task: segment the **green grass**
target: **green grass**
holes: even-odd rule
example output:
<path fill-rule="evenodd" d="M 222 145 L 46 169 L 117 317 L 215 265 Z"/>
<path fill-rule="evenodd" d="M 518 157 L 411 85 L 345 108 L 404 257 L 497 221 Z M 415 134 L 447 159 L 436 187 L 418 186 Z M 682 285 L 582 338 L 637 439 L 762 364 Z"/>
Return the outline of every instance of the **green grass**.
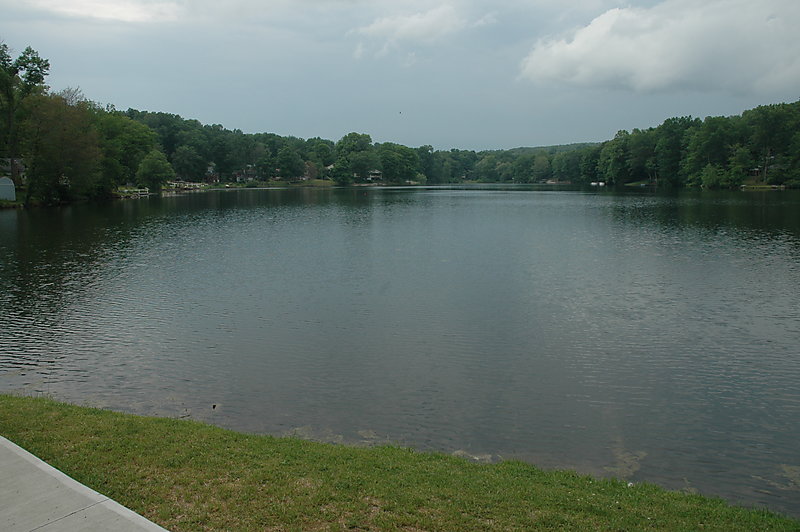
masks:
<path fill-rule="evenodd" d="M 14 202 L 6 200 L 0 200 L 0 209 L 11 208 L 19 208 L 23 207 L 23 202 L 21 201 L 14 201 Z"/>
<path fill-rule="evenodd" d="M 720 500 L 669 491 L 650 485 L 629 486 L 622 481 L 597 479 L 566 471 L 546 471 L 513 460 L 492 465 L 472 463 L 459 458 L 392 447 L 356 448 L 291 439 L 242 434 L 191 421 L 143 417 L 63 404 L 47 399 L 0 395 L 0 433 L 70 476 L 169 529 L 180 530 L 572 530 L 800 530 L 800 522 L 763 511 L 733 507 Z"/>
<path fill-rule="evenodd" d="M 308 187 L 333 187 L 336 183 L 332 180 L 312 179 L 304 181 L 293 182 L 291 183 L 293 186 Z"/>

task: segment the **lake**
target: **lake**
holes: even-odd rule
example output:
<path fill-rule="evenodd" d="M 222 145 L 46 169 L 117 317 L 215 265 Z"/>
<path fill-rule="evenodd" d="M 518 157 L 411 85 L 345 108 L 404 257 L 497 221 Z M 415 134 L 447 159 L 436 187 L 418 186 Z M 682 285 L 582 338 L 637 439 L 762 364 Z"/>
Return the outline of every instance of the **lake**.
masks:
<path fill-rule="evenodd" d="M 352 444 L 390 443 L 471 456 L 479 460 L 520 459 L 548 468 L 564 468 L 723 497 L 732 502 L 800 515 L 800 194 L 793 192 L 666 193 L 560 190 L 534 187 L 468 187 L 230 190 L 26 211 L 0 210 L 0 392 L 51 396 L 66 401 L 141 414 L 191 418 L 242 431 L 303 437 Z"/>

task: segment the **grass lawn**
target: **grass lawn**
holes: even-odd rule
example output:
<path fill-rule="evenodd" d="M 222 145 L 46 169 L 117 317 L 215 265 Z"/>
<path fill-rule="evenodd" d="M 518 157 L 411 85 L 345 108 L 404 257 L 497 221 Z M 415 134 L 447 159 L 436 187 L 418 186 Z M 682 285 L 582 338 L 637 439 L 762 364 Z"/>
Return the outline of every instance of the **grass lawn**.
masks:
<path fill-rule="evenodd" d="M 14 201 L 14 202 L 6 200 L 0 200 L 0 209 L 11 208 L 19 208 L 23 207 L 23 203 L 20 201 Z"/>
<path fill-rule="evenodd" d="M 0 434 L 83 483 L 169 529 L 174 530 L 443 530 L 721 530 L 800 530 L 800 521 L 765 512 L 733 507 L 720 500 L 669 491 L 650 485 L 629 486 L 621 481 L 596 479 L 566 471 L 543 471 L 531 465 L 513 461 L 490 465 L 472 463 L 459 458 L 392 447 L 356 448 L 291 439 L 242 434 L 191 421 L 136 416 L 65 404 L 46 399 L 0 395 Z"/>
<path fill-rule="evenodd" d="M 330 180 L 314 179 L 309 179 L 309 180 L 292 183 L 291 184 L 296 186 L 303 187 L 331 187 L 336 185 L 335 181 Z"/>

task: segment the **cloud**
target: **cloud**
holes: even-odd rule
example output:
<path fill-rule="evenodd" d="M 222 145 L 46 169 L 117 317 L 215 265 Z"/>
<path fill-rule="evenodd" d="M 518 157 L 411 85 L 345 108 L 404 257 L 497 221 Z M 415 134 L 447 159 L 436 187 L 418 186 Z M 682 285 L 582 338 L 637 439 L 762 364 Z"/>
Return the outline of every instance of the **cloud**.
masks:
<path fill-rule="evenodd" d="M 145 22 L 175 20 L 181 10 L 175 2 L 123 0 L 35 0 L 30 3 L 36 8 L 56 14 L 82 18 L 89 18 L 127 22 Z"/>
<path fill-rule="evenodd" d="M 378 18 L 368 25 L 355 29 L 354 33 L 376 40 L 385 42 L 383 52 L 389 48 L 403 43 L 424 44 L 431 44 L 450 34 L 460 31 L 468 26 L 468 21 L 458 13 L 456 9 L 450 4 L 444 4 L 428 11 L 415 13 L 408 15 L 398 15 Z"/>
<path fill-rule="evenodd" d="M 795 36 L 800 20 L 800 3 L 795 0 L 713 0 L 702 2 L 691 0 L 665 0 L 651 8 L 630 7 L 610 9 L 567 37 L 539 40 L 521 64 L 521 75 L 536 82 L 595 87 L 610 87 L 645 92 L 685 89 L 705 91 L 724 90 L 734 93 L 765 93 L 795 90 L 800 84 L 800 40 Z"/>
<path fill-rule="evenodd" d="M 496 12 L 491 12 L 486 14 L 479 19 L 472 23 L 472 27 L 478 28 L 493 25 L 498 23 Z"/>

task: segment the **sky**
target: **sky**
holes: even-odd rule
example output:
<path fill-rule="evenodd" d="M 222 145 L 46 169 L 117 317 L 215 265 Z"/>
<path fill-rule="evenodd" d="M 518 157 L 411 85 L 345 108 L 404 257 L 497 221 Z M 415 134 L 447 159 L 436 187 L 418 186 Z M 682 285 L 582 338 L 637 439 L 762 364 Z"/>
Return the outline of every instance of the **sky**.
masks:
<path fill-rule="evenodd" d="M 618 130 L 653 127 L 673 116 L 730 116 L 759 105 L 800 100 L 800 0 L 472 0 L 427 1 L 347 0 L 0 0 L 0 38 L 17 54 L 29 45 L 52 63 L 47 83 L 54 91 L 79 87 L 88 99 L 120 109 L 163 111 L 249 133 L 268 132 L 307 138 L 318 136 L 336 141 L 350 131 L 370 134 L 375 142 L 395 142 L 414 147 L 428 144 L 437 149 L 498 149 L 600 141 L 612 138 Z"/>

